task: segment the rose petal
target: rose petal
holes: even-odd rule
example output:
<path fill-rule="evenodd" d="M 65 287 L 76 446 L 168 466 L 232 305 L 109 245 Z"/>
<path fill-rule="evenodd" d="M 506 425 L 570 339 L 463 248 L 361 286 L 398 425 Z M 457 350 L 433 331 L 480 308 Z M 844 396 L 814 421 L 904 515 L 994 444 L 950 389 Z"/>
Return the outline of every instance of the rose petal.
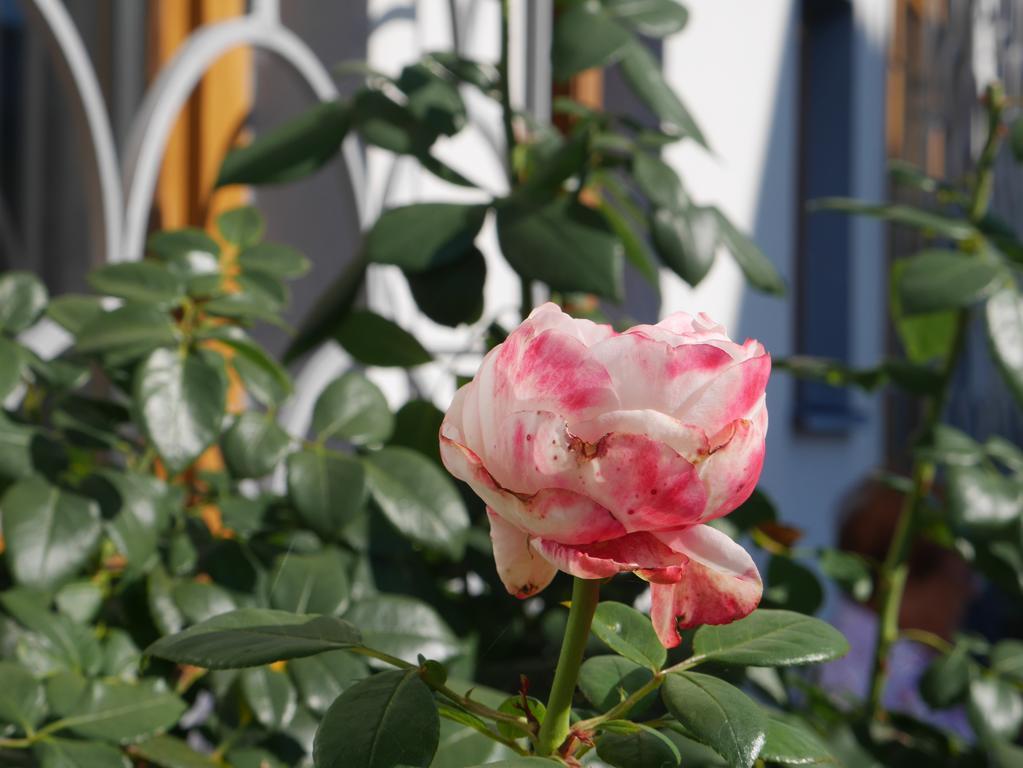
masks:
<path fill-rule="evenodd" d="M 618 399 L 607 371 L 590 353 L 585 343 L 574 333 L 564 332 L 555 327 L 547 328 L 528 320 L 499 345 L 486 355 L 475 380 L 477 390 L 468 394 L 465 409 L 473 408 L 478 415 L 478 429 L 466 428 L 466 440 L 489 466 L 490 451 L 504 420 L 510 413 L 520 410 L 543 410 L 557 412 L 568 418 L 585 420 L 605 411 L 618 409 Z M 538 319 L 554 317 L 548 311 Z M 564 322 L 573 322 L 566 315 Z"/>
<path fill-rule="evenodd" d="M 710 454 L 698 467 L 698 473 L 709 493 L 703 521 L 707 521 L 728 514 L 748 499 L 755 487 L 760 476 L 765 456 L 765 438 L 767 426 L 767 408 L 761 408 L 756 413 L 754 420 L 741 419 L 733 422 L 715 437 L 715 445 Z"/>
<path fill-rule="evenodd" d="M 659 572 L 678 567 L 685 559 L 649 533 L 634 533 L 613 540 L 583 545 L 567 545 L 541 538 L 534 539 L 531 544 L 547 560 L 559 569 L 580 578 L 592 579 L 609 577 L 621 572 L 642 570 Z"/>
<path fill-rule="evenodd" d="M 680 421 L 701 426 L 708 435 L 713 435 L 737 419 L 750 418 L 758 408 L 763 408 L 763 400 L 771 367 L 770 357 L 764 354 L 733 365 L 708 381 L 682 401 L 674 413 Z"/>
<path fill-rule="evenodd" d="M 693 425 L 683 424 L 668 415 L 652 410 L 634 410 L 630 411 L 614 411 L 603 414 L 592 420 L 567 425 L 571 433 L 588 442 L 596 442 L 609 433 L 618 433 L 642 435 L 667 445 L 692 463 L 700 461 L 710 453 L 710 445 L 706 435 L 702 429 Z"/>
<path fill-rule="evenodd" d="M 675 347 L 671 342 L 648 337 L 640 333 L 629 332 L 597 344 L 591 350 L 593 356 L 609 373 L 623 410 L 653 410 L 677 417 L 679 406 L 736 363 L 729 353 L 711 344 L 683 344 Z M 687 419 L 680 419 L 685 423 L 697 423 Z"/>
<path fill-rule="evenodd" d="M 762 583 L 754 562 L 747 552 L 722 532 L 705 525 L 698 525 L 684 530 L 651 534 L 674 551 L 689 559 L 677 584 L 651 583 L 651 620 L 664 647 L 675 647 L 681 642 L 679 631 L 703 624 L 724 624 L 746 616 L 756 608 L 762 595 Z"/>
<path fill-rule="evenodd" d="M 441 455 L 444 465 L 452 475 L 468 483 L 474 491 L 487 505 L 513 524 L 533 535 L 545 537 L 568 544 L 582 544 L 619 537 L 625 533 L 625 529 L 608 510 L 589 498 L 565 489 L 545 488 L 533 494 L 520 494 L 503 488 L 487 470 L 478 456 L 467 448 L 452 440 L 442 430 L 441 441 Z"/>
<path fill-rule="evenodd" d="M 529 325 L 535 335 L 547 330 L 556 330 L 576 338 L 587 346 L 591 346 L 596 343 L 617 334 L 609 324 L 598 324 L 586 319 L 580 319 L 574 318 L 564 312 L 555 303 L 547 302 L 534 309 L 524 323 Z"/>
<path fill-rule="evenodd" d="M 586 497 L 607 510 L 629 531 L 671 529 L 697 522 L 705 512 L 706 491 L 693 464 L 668 445 L 644 435 L 617 433 L 607 434 L 592 444 L 569 433 L 564 421 L 552 412 L 515 413 L 506 419 L 499 433 L 500 440 L 485 463 L 488 471 L 502 487 L 528 496 L 546 489 L 561 488 Z"/>
<path fill-rule="evenodd" d="M 490 532 L 496 568 L 500 578 L 509 593 L 521 599 L 529 597 L 543 590 L 551 582 L 558 570 L 535 551 L 530 545 L 528 534 L 505 520 L 501 515 L 488 508 L 487 512 L 490 525 Z"/>

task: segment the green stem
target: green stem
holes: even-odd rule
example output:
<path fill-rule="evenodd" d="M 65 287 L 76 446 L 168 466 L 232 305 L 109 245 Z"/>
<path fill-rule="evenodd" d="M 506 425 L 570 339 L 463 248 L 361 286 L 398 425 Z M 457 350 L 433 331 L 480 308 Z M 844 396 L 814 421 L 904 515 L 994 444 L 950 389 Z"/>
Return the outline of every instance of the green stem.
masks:
<path fill-rule="evenodd" d="M 899 636 L 899 616 L 908 573 L 908 559 L 917 522 L 917 512 L 922 502 L 930 494 L 937 468 L 933 460 L 918 458 L 913 462 L 912 489 L 905 499 L 888 552 L 878 577 L 879 619 L 867 704 L 868 715 L 875 720 L 883 714 L 883 697 L 888 675 L 888 665 L 891 649 Z M 976 177 L 968 212 L 970 221 L 976 225 L 987 213 L 993 188 L 993 170 L 1001 139 L 1001 118 L 1005 105 L 1004 90 L 996 84 L 988 87 L 986 94 L 988 113 L 988 132 L 985 144 L 978 159 Z M 955 334 L 942 374 L 941 385 L 930 400 L 922 427 L 923 439 L 930 439 L 941 420 L 951 391 L 952 379 L 964 350 L 970 322 L 970 310 L 966 308 L 958 312 Z"/>
<path fill-rule="evenodd" d="M 499 66 L 499 84 L 502 119 L 506 143 L 506 161 L 509 183 L 511 187 L 517 186 L 514 171 L 514 154 L 516 143 L 514 132 L 513 117 L 510 94 L 509 61 L 509 51 L 510 47 L 509 32 L 510 0 L 501 0 L 500 53 Z"/>
<path fill-rule="evenodd" d="M 590 632 L 590 628 L 599 597 L 600 581 L 575 578 L 567 626 L 544 719 L 537 742 L 537 754 L 544 756 L 552 755 L 569 734 L 571 707 L 583 654 Z"/>

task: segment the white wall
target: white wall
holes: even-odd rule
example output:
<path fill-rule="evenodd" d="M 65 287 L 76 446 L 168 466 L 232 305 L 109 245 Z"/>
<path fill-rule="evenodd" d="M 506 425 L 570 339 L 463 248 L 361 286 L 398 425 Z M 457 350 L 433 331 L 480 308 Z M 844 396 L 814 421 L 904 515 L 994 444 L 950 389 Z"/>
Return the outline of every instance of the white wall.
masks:
<path fill-rule="evenodd" d="M 688 0 L 690 23 L 683 32 L 664 42 L 664 70 L 710 140 L 712 155 L 688 143 L 669 149 L 665 158 L 679 171 L 696 202 L 716 204 L 756 240 L 793 286 L 796 258 L 799 60 L 799 2 L 790 0 L 753 3 L 746 0 Z M 851 483 L 883 460 L 883 415 L 879 398 L 857 397 L 853 405 L 865 418 L 844 437 L 824 437 L 801 434 L 794 427 L 795 386 L 787 374 L 775 373 L 767 395 L 771 419 L 762 485 L 778 504 L 786 520 L 806 530 L 806 544 L 832 543 L 837 500 Z M 730 258 L 719 258 L 705 282 L 692 291 L 671 273 L 662 274 L 663 313 L 679 310 L 705 311 L 726 325 L 734 336 L 759 338 L 775 358 L 791 354 L 796 336 L 793 292 L 783 301 L 745 290 L 741 274 Z M 880 200 L 885 194 L 883 130 L 885 52 L 891 9 L 888 0 L 855 0 L 854 11 L 859 34 L 855 49 L 853 195 Z M 852 295 L 852 364 L 875 364 L 884 353 L 884 245 L 880 226 L 863 219 L 853 224 L 851 261 Z"/>

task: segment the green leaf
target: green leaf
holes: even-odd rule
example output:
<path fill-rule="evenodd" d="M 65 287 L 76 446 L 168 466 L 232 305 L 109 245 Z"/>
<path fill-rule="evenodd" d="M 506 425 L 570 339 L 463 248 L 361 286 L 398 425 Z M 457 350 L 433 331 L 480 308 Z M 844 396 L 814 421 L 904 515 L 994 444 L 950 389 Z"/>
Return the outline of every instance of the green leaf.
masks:
<path fill-rule="evenodd" d="M 433 359 L 415 337 L 392 321 L 367 310 L 357 310 L 351 312 L 341 320 L 334 333 L 336 339 L 353 358 L 366 365 L 393 367 L 411 367 L 429 362 Z"/>
<path fill-rule="evenodd" d="M 22 380 L 24 373 L 24 363 L 22 350 L 17 344 L 0 336 L 0 401 L 14 390 Z"/>
<path fill-rule="evenodd" d="M 971 724 L 978 733 L 989 733 L 1004 739 L 1015 739 L 1023 722 L 1023 699 L 1018 691 L 1010 684 L 998 678 L 981 677 L 972 681 L 969 687 L 967 713 Z"/>
<path fill-rule="evenodd" d="M 553 290 L 586 292 L 619 301 L 623 291 L 623 247 L 601 214 L 564 196 L 538 207 L 527 204 L 509 203 L 498 209 L 497 222 L 499 241 L 505 257 L 514 269 L 523 277 L 544 282 Z"/>
<path fill-rule="evenodd" d="M 271 732 L 285 729 L 294 717 L 297 709 L 297 694 L 285 672 L 263 666 L 245 669 L 240 676 L 241 689 L 257 721 Z"/>
<path fill-rule="evenodd" d="M 395 766 L 428 768 L 438 747 L 440 723 L 432 692 L 420 678 L 416 669 L 380 673 L 358 683 L 343 693 L 327 711 L 317 732 L 313 752 L 316 768 L 391 768 Z"/>
<path fill-rule="evenodd" d="M 265 222 L 260 212 L 254 206 L 243 206 L 223 212 L 217 217 L 216 224 L 218 230 L 225 240 L 243 249 L 253 246 L 261 240 L 265 230 Z"/>
<path fill-rule="evenodd" d="M 605 712 L 619 703 L 651 680 L 654 674 L 647 667 L 616 655 L 599 655 L 586 659 L 580 669 L 578 685 L 585 697 L 601 712 Z M 656 695 L 653 693 L 630 710 L 633 716 L 641 714 L 652 702 Z"/>
<path fill-rule="evenodd" d="M 998 642 L 991 651 L 991 668 L 993 672 L 1015 682 L 1023 682 L 1023 641 L 1010 639 Z"/>
<path fill-rule="evenodd" d="M 82 624 L 91 624 L 101 608 L 104 598 L 103 589 L 97 584 L 89 580 L 71 581 L 63 586 L 56 592 L 54 599 L 58 611 L 77 623 Z"/>
<path fill-rule="evenodd" d="M 185 288 L 181 279 L 165 267 L 152 261 L 137 261 L 109 264 L 91 272 L 88 277 L 89 284 L 100 293 L 138 302 L 166 305 L 176 302 L 183 297 Z"/>
<path fill-rule="evenodd" d="M 171 634 L 180 631 L 185 623 L 185 619 L 178 607 L 177 602 L 173 596 L 174 583 L 162 566 L 158 564 L 155 568 L 149 571 L 147 578 L 147 600 L 150 615 L 156 627 L 164 634 Z"/>
<path fill-rule="evenodd" d="M 748 282 L 760 291 L 782 297 L 786 292 L 785 283 L 773 264 L 752 240 L 737 229 L 733 223 L 722 213 L 714 208 L 717 215 L 720 236 L 722 244 L 730 253 L 744 274 Z"/>
<path fill-rule="evenodd" d="M 321 392 L 314 406 L 312 421 L 313 430 L 320 442 L 336 437 L 357 445 L 383 443 L 390 437 L 394 426 L 394 418 L 380 389 L 359 372 L 351 371 L 332 382 Z"/>
<path fill-rule="evenodd" d="M 824 599 L 823 588 L 814 572 L 791 557 L 781 553 L 772 555 L 768 565 L 763 600 L 765 606 L 772 608 L 782 608 L 805 614 L 815 614 L 820 608 Z"/>
<path fill-rule="evenodd" d="M 950 653 L 935 659 L 926 669 L 920 679 L 919 690 L 924 702 L 933 709 L 944 709 L 961 702 L 967 693 L 971 676 L 971 666 L 965 645 L 959 645 Z"/>
<path fill-rule="evenodd" d="M 41 674 L 69 671 L 83 675 L 95 675 L 99 673 L 103 661 L 100 645 L 92 628 L 77 624 L 66 617 L 48 610 L 48 597 L 39 593 L 25 588 L 16 588 L 5 591 L 0 599 L 8 614 L 33 633 L 30 646 L 33 655 L 30 661 L 19 649 L 19 660 L 32 671 Z"/>
<path fill-rule="evenodd" d="M 47 316 L 70 333 L 77 336 L 89 321 L 104 312 L 101 297 L 89 295 L 66 294 L 55 298 L 48 305 L 46 311 Z"/>
<path fill-rule="evenodd" d="M 759 758 L 769 763 L 784 765 L 816 765 L 837 762 L 826 747 L 816 735 L 798 719 L 792 716 L 772 715 L 767 719 L 766 740 Z"/>
<path fill-rule="evenodd" d="M 597 755 L 605 762 L 614 768 L 678 768 L 681 756 L 676 746 L 666 737 L 654 729 L 642 724 L 625 721 L 609 721 L 603 725 L 604 731 L 596 743 Z"/>
<path fill-rule="evenodd" d="M 377 505 L 397 530 L 413 541 L 457 559 L 463 555 L 470 520 L 462 499 L 449 477 L 434 463 L 417 452 L 400 447 L 389 447 L 365 456 L 367 483 Z"/>
<path fill-rule="evenodd" d="M 366 495 L 365 472 L 361 463 L 354 458 L 344 455 L 307 450 L 292 453 L 287 459 L 287 474 L 288 492 L 293 504 L 305 522 L 324 537 L 335 538 L 341 530 L 355 519 L 364 506 Z"/>
<path fill-rule="evenodd" d="M 803 614 L 781 610 L 759 609 L 745 618 L 727 625 L 701 627 L 695 634 L 693 643 L 694 653 L 719 663 L 753 666 L 787 666 L 817 663 L 841 657 L 849 650 L 848 643 L 841 633 L 828 623 Z"/>
<path fill-rule="evenodd" d="M 341 613 L 347 608 L 350 594 L 349 579 L 338 551 L 327 549 L 313 554 L 301 554 L 287 553 L 278 557 L 270 582 L 269 602 L 275 608 L 301 614 L 324 614 L 331 615 Z"/>
<path fill-rule="evenodd" d="M 685 281 L 694 287 L 700 283 L 712 267 L 718 246 L 719 230 L 719 218 L 715 209 L 692 206 L 683 210 L 656 209 L 651 213 L 650 228 L 653 244 L 662 261 Z"/>
<path fill-rule="evenodd" d="M 185 703 L 173 693 L 145 684 L 108 683 L 91 681 L 74 709 L 67 717 L 69 729 L 81 737 L 116 743 L 129 743 L 164 731 L 175 725 L 186 708 Z"/>
<path fill-rule="evenodd" d="M 819 554 L 818 563 L 822 572 L 836 583 L 857 601 L 866 602 L 870 597 L 873 591 L 873 578 L 869 562 L 856 553 L 833 549 L 824 549 Z"/>
<path fill-rule="evenodd" d="M 162 734 L 135 745 L 131 751 L 151 763 L 162 768 L 216 768 L 217 764 L 209 756 L 195 751 L 183 740 Z"/>
<path fill-rule="evenodd" d="M 228 669 L 262 665 L 278 661 L 309 656 L 328 651 L 350 648 L 361 643 L 359 631 L 349 622 L 333 617 L 300 615 L 282 611 L 263 609 L 240 609 L 211 618 L 177 634 L 161 638 L 146 649 L 146 654 L 176 662 L 214 669 Z"/>
<path fill-rule="evenodd" d="M 680 31 L 685 27 L 688 19 L 688 11 L 675 0 L 601 0 L 607 13 L 629 27 L 635 32 L 648 37 L 663 38 Z"/>
<path fill-rule="evenodd" d="M 690 138 L 703 147 L 707 147 L 706 141 L 700 129 L 688 111 L 665 80 L 659 63 L 645 46 L 637 40 L 633 40 L 625 47 L 621 61 L 622 75 L 637 97 L 660 118 L 666 131 L 677 136 Z"/>
<path fill-rule="evenodd" d="M 440 463 L 438 433 L 445 414 L 431 402 L 424 400 L 408 400 L 395 415 L 393 432 L 388 445 L 405 447 L 416 451 Z"/>
<path fill-rule="evenodd" d="M 383 213 L 366 236 L 365 249 L 369 261 L 396 265 L 411 273 L 420 272 L 457 261 L 468 251 L 481 228 L 487 211 L 487 206 L 449 203 L 418 203 L 389 210 Z"/>
<path fill-rule="evenodd" d="M 854 199 L 831 197 L 814 200 L 810 210 L 825 211 L 835 211 L 859 215 L 865 215 L 918 229 L 925 234 L 957 241 L 977 240 L 981 237 L 979 232 L 969 221 L 904 205 L 880 204 L 873 204 Z"/>
<path fill-rule="evenodd" d="M 925 250 L 908 259 L 900 275 L 898 287 L 901 308 L 908 315 L 925 314 L 943 310 L 968 306 L 988 295 L 1005 282 L 1007 273 L 1003 266 L 989 259 L 956 251 L 940 250 Z"/>
<path fill-rule="evenodd" d="M 167 313 L 152 305 L 128 303 L 112 311 L 98 314 L 84 324 L 76 339 L 76 350 L 81 353 L 132 352 L 141 355 L 155 348 L 177 343 L 177 333 Z"/>
<path fill-rule="evenodd" d="M 986 303 L 985 314 L 987 335 L 992 355 L 1003 377 L 1019 404 L 1023 407 L 1023 298 L 1014 285 L 996 292 Z"/>
<path fill-rule="evenodd" d="M 1005 531 L 1008 526 L 1017 522 L 1023 509 L 1023 485 L 1013 479 L 987 467 L 975 466 L 949 466 L 948 471 L 948 506 L 954 523 L 976 535 L 990 535 L 997 536 Z"/>
<path fill-rule="evenodd" d="M 498 75 L 495 67 L 491 64 L 478 62 L 448 51 L 436 51 L 427 55 L 427 59 L 436 62 L 457 79 L 470 84 L 485 92 L 495 88 Z"/>
<path fill-rule="evenodd" d="M 287 668 L 299 692 L 303 704 L 315 713 L 322 714 L 338 696 L 358 681 L 370 675 L 367 666 L 359 657 L 345 651 L 336 651 L 292 660 L 288 663 Z"/>
<path fill-rule="evenodd" d="M 598 206 L 600 211 L 615 234 L 622 243 L 626 259 L 644 278 L 659 296 L 660 290 L 658 266 L 652 257 L 646 244 L 641 236 L 634 228 L 630 221 L 608 202 L 602 200 Z"/>
<path fill-rule="evenodd" d="M 150 354 L 135 372 L 134 394 L 145 433 L 172 473 L 182 470 L 218 439 L 226 405 L 226 388 L 224 380 L 218 371 L 195 355 L 184 356 L 174 349 L 157 349 Z"/>
<path fill-rule="evenodd" d="M 43 687 L 32 674 L 21 666 L 7 661 L 0 661 L 0 722 L 16 725 L 24 732 L 34 729 L 47 714 L 47 703 Z"/>
<path fill-rule="evenodd" d="M 336 154 L 349 127 L 350 117 L 347 107 L 339 102 L 327 102 L 305 111 L 299 116 L 257 138 L 249 145 L 231 150 L 223 162 L 217 181 L 218 187 L 230 184 L 256 184 L 279 183 L 296 180 L 316 171 Z"/>
<path fill-rule="evenodd" d="M 287 245 L 269 242 L 260 242 L 244 249 L 238 254 L 237 261 L 239 266 L 243 272 L 259 272 L 279 278 L 298 278 L 307 273 L 311 265 L 310 261 L 299 251 Z"/>
<path fill-rule="evenodd" d="M 658 639 L 649 618 L 621 602 L 606 601 L 598 604 L 591 627 L 592 632 L 614 652 L 636 663 L 653 670 L 659 670 L 666 660 L 666 651 Z"/>
<path fill-rule="evenodd" d="M 510 749 L 492 740 L 475 729 L 450 720 L 450 716 L 458 717 L 457 713 L 462 711 L 438 704 L 442 716 L 440 727 L 440 735 L 437 752 L 429 768 L 461 768 L 482 763 L 489 764 L 496 760 L 514 755 Z M 484 723 L 473 715 L 467 716 L 478 721 L 476 726 Z M 550 763 L 542 763 L 541 765 L 553 765 Z"/>
<path fill-rule="evenodd" d="M 908 264 L 908 260 L 899 260 L 892 265 L 890 279 L 891 286 L 889 300 L 892 319 L 910 361 L 919 364 L 926 363 L 937 358 L 942 359 L 948 356 L 957 325 L 956 312 L 950 311 L 908 316 L 901 306 L 901 294 L 900 287 L 903 273 Z"/>
<path fill-rule="evenodd" d="M 12 334 L 16 334 L 32 325 L 45 310 L 48 299 L 46 288 L 36 276 L 27 272 L 14 271 L 0 275 L 0 329 Z"/>
<path fill-rule="evenodd" d="M 420 311 L 435 322 L 451 327 L 477 322 L 483 313 L 483 294 L 486 277 L 486 263 L 482 253 L 476 247 L 470 247 L 460 260 L 422 272 L 405 272 L 405 276 L 412 294 Z"/>
<path fill-rule="evenodd" d="M 688 201 L 677 173 L 659 157 L 639 150 L 632 156 L 632 173 L 636 183 L 642 192 L 654 206 L 674 212 L 679 212 L 688 206 Z"/>
<path fill-rule="evenodd" d="M 238 375 L 247 392 L 256 400 L 267 407 L 276 406 L 292 393 L 292 384 L 287 372 L 258 344 L 236 327 L 224 327 L 223 332 L 219 332 L 213 338 L 231 348 L 234 354 L 230 357 L 230 364 Z"/>
<path fill-rule="evenodd" d="M 518 717 L 526 717 L 528 711 L 528 720 L 542 724 L 546 715 L 546 707 L 543 702 L 533 697 L 527 696 L 525 705 L 523 707 L 522 694 L 507 697 L 498 707 L 498 711 Z M 498 722 L 497 726 L 498 732 L 506 738 L 511 739 L 521 738 L 523 734 L 521 730 L 508 724 Z"/>
<path fill-rule="evenodd" d="M 415 119 L 407 109 L 379 91 L 370 89 L 364 89 L 356 94 L 353 103 L 353 120 L 359 132 L 367 143 L 401 154 L 410 154 L 424 144 L 428 146 L 432 143 L 434 137 L 425 137 L 421 135 Z"/>
<path fill-rule="evenodd" d="M 421 62 L 405 66 L 396 82 L 397 87 L 407 95 L 406 108 L 413 118 L 436 134 L 452 136 L 465 126 L 467 119 L 467 111 L 456 84 L 447 78 L 443 70 L 439 70 Z"/>
<path fill-rule="evenodd" d="M 762 710 L 737 688 L 716 677 L 692 672 L 668 674 L 661 689 L 663 701 L 671 714 L 694 736 L 711 747 L 727 761 L 732 768 L 751 768 L 765 743 L 767 720 Z"/>
<path fill-rule="evenodd" d="M 221 446 L 226 464 L 232 475 L 237 478 L 258 478 L 269 474 L 278 464 L 290 447 L 291 439 L 288 433 L 279 426 L 272 414 L 247 411 L 239 416 L 221 437 Z"/>
<path fill-rule="evenodd" d="M 174 586 L 172 592 L 174 600 L 189 623 L 198 623 L 235 609 L 238 605 L 227 590 L 215 584 L 192 581 L 181 581 Z"/>
<path fill-rule="evenodd" d="M 556 80 L 565 81 L 578 72 L 594 67 L 603 67 L 619 59 L 633 40 L 628 31 L 597 6 L 590 3 L 578 3 L 557 16 L 551 45 L 553 73 Z"/>
<path fill-rule="evenodd" d="M 50 738 L 35 744 L 32 748 L 33 755 L 38 759 L 40 768 L 129 768 L 130 763 L 120 750 L 107 744 L 66 739 Z"/>
<path fill-rule="evenodd" d="M 19 481 L 8 489 L 0 501 L 6 548 L 6 561 L 15 582 L 21 585 L 43 589 L 53 587 L 73 577 L 94 555 L 102 532 L 99 509 L 96 504 L 85 498 L 65 491 L 36 476 Z"/>
<path fill-rule="evenodd" d="M 418 656 L 441 661 L 451 658 L 461 651 L 461 645 L 452 631 L 432 607 L 425 603 L 407 596 L 383 594 L 356 602 L 346 613 L 345 618 L 361 629 L 367 646 L 415 663 Z"/>
<path fill-rule="evenodd" d="M 196 228 L 183 228 L 156 232 L 149 236 L 146 246 L 146 250 L 168 264 L 183 277 L 191 277 L 219 272 L 220 247 L 204 230 Z"/>
<path fill-rule="evenodd" d="M 98 473 L 84 483 L 82 489 L 98 501 L 104 517 L 107 521 L 107 532 L 117 549 L 127 560 L 126 576 L 143 574 L 153 563 L 157 548 L 159 535 L 166 527 L 169 521 L 173 497 L 164 483 L 153 476 L 112 470 Z"/>

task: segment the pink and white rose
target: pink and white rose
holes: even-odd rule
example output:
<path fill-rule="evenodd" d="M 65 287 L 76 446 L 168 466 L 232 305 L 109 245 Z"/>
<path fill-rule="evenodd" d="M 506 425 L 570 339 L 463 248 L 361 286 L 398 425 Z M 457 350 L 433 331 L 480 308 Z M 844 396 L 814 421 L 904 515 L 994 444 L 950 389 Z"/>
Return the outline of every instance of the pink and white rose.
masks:
<path fill-rule="evenodd" d="M 762 469 L 768 420 L 764 397 L 771 361 L 760 342 L 735 343 L 709 317 L 676 313 L 655 325 L 640 325 L 618 334 L 609 326 L 571 318 L 550 302 L 536 309 L 508 338 L 485 357 L 475 379 L 457 392 L 440 430 L 441 456 L 450 473 L 469 484 L 487 505 L 496 566 L 508 592 L 524 599 L 546 588 L 558 570 L 591 580 L 630 570 L 651 583 L 652 621 L 662 643 L 669 648 L 680 643 L 679 630 L 697 625 L 727 623 L 750 613 L 761 600 L 762 582 L 751 556 L 728 536 L 705 523 L 731 512 L 751 495 Z"/>

